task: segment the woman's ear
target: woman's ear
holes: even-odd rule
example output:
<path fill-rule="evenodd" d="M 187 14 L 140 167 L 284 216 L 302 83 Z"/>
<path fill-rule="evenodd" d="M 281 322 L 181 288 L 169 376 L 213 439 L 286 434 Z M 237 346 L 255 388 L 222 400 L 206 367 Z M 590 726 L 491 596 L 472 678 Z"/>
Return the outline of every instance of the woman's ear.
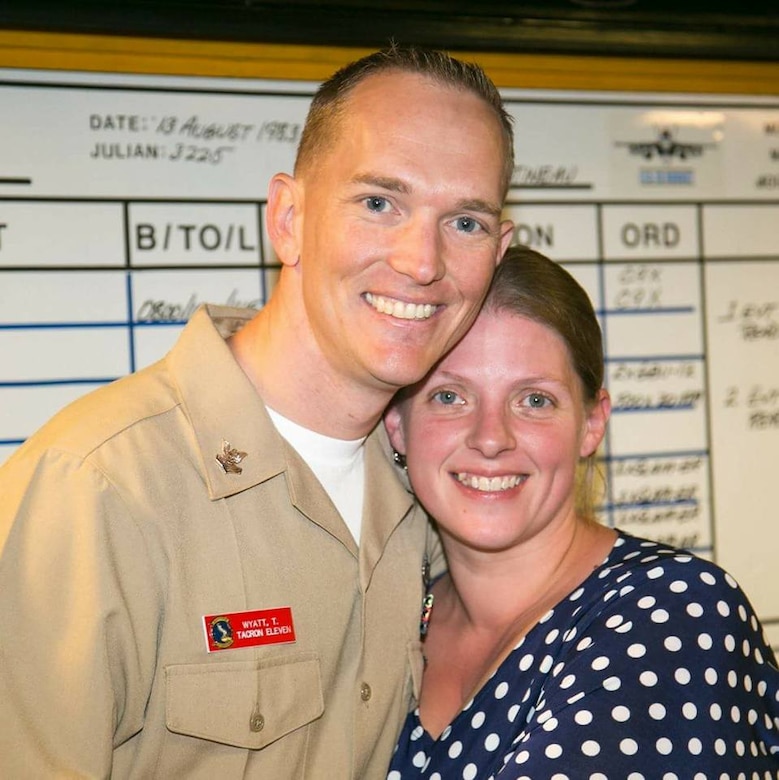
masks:
<path fill-rule="evenodd" d="M 586 417 L 584 434 L 580 448 L 580 457 L 585 458 L 595 453 L 605 434 L 611 410 L 611 403 L 608 391 L 602 388 L 599 392 L 596 400 L 589 409 Z"/>
<path fill-rule="evenodd" d="M 403 431 L 402 416 L 398 402 L 394 401 L 389 406 L 384 415 L 384 424 L 391 444 L 394 450 L 404 455 L 406 454 L 405 439 Z"/>
<path fill-rule="evenodd" d="M 281 263 L 286 266 L 294 266 L 299 262 L 301 253 L 300 229 L 303 211 L 302 206 L 302 184 L 288 174 L 280 173 L 273 176 L 269 185 L 266 212 L 266 228 L 273 247 Z"/>

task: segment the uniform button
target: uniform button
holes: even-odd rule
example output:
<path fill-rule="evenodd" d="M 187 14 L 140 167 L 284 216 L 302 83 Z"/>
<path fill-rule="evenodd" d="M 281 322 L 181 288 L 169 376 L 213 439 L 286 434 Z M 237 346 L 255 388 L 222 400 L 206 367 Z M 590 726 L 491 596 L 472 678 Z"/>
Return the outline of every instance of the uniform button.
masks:
<path fill-rule="evenodd" d="M 360 694 L 362 701 L 366 702 L 370 700 L 372 695 L 372 691 L 370 685 L 364 682 L 360 686 Z"/>
<path fill-rule="evenodd" d="M 265 722 L 263 716 L 258 712 L 256 711 L 251 715 L 249 724 L 251 732 L 257 732 L 261 731 L 264 727 Z"/>

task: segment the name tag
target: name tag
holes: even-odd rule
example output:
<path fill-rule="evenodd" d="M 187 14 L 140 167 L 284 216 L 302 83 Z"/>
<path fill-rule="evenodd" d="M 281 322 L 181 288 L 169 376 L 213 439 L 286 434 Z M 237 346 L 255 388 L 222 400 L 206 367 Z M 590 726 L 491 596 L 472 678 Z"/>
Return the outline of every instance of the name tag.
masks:
<path fill-rule="evenodd" d="M 203 617 L 207 648 L 208 652 L 281 643 L 290 643 L 296 641 L 291 609 L 289 606 L 271 609 L 247 611 L 234 613 L 222 613 Z"/>

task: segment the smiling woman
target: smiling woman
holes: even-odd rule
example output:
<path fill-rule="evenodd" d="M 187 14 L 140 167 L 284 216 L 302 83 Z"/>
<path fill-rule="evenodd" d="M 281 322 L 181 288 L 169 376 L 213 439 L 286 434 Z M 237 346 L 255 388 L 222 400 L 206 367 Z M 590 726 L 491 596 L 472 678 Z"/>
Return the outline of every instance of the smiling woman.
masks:
<path fill-rule="evenodd" d="M 467 335 L 420 383 L 402 394 L 385 416 L 393 447 L 404 455 L 412 487 L 437 524 L 450 567 L 425 602 L 425 671 L 419 708 L 409 715 L 390 769 L 390 780 L 414 778 L 619 778 L 670 777 L 721 777 L 748 771 L 774 776 L 779 767 L 779 670 L 748 599 L 728 573 L 695 555 L 602 526 L 592 518 L 588 478 L 577 480 L 577 469 L 591 461 L 604 435 L 611 404 L 604 383 L 600 328 L 586 293 L 564 269 L 535 251 L 512 247 L 503 258 L 481 313 Z"/>

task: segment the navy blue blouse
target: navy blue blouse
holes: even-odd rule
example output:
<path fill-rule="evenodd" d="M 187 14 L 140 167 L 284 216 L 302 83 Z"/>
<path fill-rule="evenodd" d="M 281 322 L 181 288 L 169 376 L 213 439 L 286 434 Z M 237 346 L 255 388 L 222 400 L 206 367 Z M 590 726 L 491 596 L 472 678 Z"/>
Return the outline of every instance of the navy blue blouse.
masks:
<path fill-rule="evenodd" d="M 731 576 L 712 563 L 691 554 L 621 533 L 606 561 L 527 633 L 479 692 L 436 740 L 423 730 L 416 710 L 407 717 L 387 780 L 537 780 L 694 779 L 779 778 L 779 669 L 748 599 Z"/>

